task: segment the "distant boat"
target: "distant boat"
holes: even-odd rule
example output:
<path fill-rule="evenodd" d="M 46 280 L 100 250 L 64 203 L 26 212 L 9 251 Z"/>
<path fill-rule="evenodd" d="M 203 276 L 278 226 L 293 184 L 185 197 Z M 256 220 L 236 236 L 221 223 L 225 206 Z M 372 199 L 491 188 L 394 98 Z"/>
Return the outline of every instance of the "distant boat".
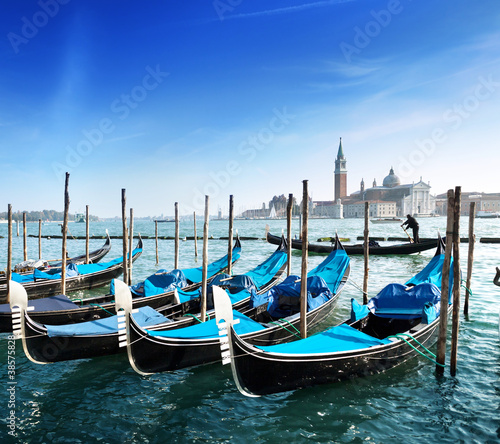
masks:
<path fill-rule="evenodd" d="M 80 223 L 85 223 L 86 221 L 85 215 L 82 213 L 76 213 L 75 216 L 75 222 Z"/>
<path fill-rule="evenodd" d="M 390 223 L 403 222 L 403 220 L 395 217 L 391 217 L 393 218 L 385 218 L 371 219 L 371 222 L 374 223 Z"/>
<path fill-rule="evenodd" d="M 478 218 L 500 218 L 500 213 L 486 210 L 478 210 L 475 217 Z"/>

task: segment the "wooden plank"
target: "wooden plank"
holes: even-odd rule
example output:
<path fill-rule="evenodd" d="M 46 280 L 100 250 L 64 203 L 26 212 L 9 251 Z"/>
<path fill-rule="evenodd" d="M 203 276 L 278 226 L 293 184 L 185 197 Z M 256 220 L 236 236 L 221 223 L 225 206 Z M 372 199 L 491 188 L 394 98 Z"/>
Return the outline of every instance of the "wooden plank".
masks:
<path fill-rule="evenodd" d="M 446 240 L 445 257 L 443 265 L 441 290 L 442 300 L 447 302 L 449 291 L 449 281 L 448 277 L 450 272 L 450 266 L 453 243 L 452 239 L 453 235 L 454 219 L 454 206 L 455 196 L 454 192 L 451 188 L 447 193 L 447 217 Z M 436 360 L 439 365 L 436 365 L 436 373 L 442 375 L 444 372 L 444 368 L 442 367 L 445 363 L 448 316 L 447 304 L 443 303 L 441 307 L 440 314 L 438 341 L 437 349 Z"/>
<path fill-rule="evenodd" d="M 303 339 L 307 337 L 307 289 L 308 247 L 308 211 L 309 207 L 308 202 L 308 181 L 303 179 L 302 219 L 302 225 L 301 236 L 303 248 L 302 249 L 301 274 L 300 312 L 300 332 Z"/>

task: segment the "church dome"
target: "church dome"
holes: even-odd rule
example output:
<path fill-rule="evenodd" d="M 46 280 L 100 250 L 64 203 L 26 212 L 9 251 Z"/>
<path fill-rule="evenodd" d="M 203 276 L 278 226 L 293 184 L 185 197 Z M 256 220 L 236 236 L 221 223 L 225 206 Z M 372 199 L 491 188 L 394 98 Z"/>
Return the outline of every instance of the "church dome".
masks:
<path fill-rule="evenodd" d="M 389 175 L 384 178 L 383 182 L 383 186 L 391 188 L 400 185 L 400 181 L 399 177 L 394 174 L 394 171 L 392 167 L 391 168 L 389 174 Z"/>

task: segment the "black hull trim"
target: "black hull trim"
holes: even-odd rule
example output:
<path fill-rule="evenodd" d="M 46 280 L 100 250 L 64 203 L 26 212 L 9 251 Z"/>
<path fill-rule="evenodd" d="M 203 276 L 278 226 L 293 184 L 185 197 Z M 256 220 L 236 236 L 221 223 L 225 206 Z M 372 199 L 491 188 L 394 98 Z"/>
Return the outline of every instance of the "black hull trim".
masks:
<path fill-rule="evenodd" d="M 417 355 L 416 351 L 403 341 L 397 341 L 391 344 L 372 347 L 368 349 L 346 352 L 340 352 L 328 354 L 306 354 L 298 355 L 267 353 L 255 348 L 241 337 L 237 335 L 232 327 L 228 333 L 231 348 L 233 375 L 240 391 L 249 396 L 260 396 L 323 384 L 329 384 L 359 377 L 363 377 L 383 372 L 401 364 Z M 433 322 L 425 326 L 419 325 L 413 329 L 409 329 L 409 333 L 420 342 L 427 347 L 436 342 L 439 317 Z"/>
<path fill-rule="evenodd" d="M 77 309 L 50 311 L 46 311 L 30 312 L 30 318 L 40 324 L 57 325 L 62 325 L 70 323 L 85 322 L 107 317 L 115 313 L 114 295 L 104 295 L 85 299 L 82 303 L 83 305 Z M 145 306 L 149 306 L 156 309 L 173 304 L 175 300 L 175 295 L 173 290 L 165 293 L 153 296 L 145 297 L 138 297 L 133 300 L 133 308 L 139 308 Z M 12 328 L 10 312 L 0 312 L 0 332 L 10 332 Z M 202 283 L 194 283 L 182 289 L 185 291 L 191 291 L 197 289 Z M 239 238 L 237 240 L 234 248 L 240 248 Z M 120 271 L 116 277 L 120 275 L 122 271 L 120 266 Z M 110 280 L 100 285 L 106 285 Z M 134 255 L 134 262 L 136 258 Z M 60 294 L 59 292 L 54 294 Z"/>
<path fill-rule="evenodd" d="M 369 246 L 369 255 L 388 255 L 411 254 L 429 250 L 435 248 L 438 244 L 438 239 L 417 243 L 411 243 L 388 246 Z M 309 243 L 308 246 L 308 251 L 318 253 L 329 253 L 335 248 L 330 245 L 324 245 Z M 348 255 L 364 254 L 364 249 L 362 245 L 342 245 Z M 267 233 L 266 240 L 272 244 L 278 244 L 280 237 Z M 302 241 L 297 239 L 292 239 L 292 249 L 302 250 Z"/>
<path fill-rule="evenodd" d="M 198 340 L 192 339 L 180 339 L 152 336 L 134 322 L 133 318 L 129 317 L 129 359 L 133 368 L 141 374 L 149 374 L 166 371 L 170 371 L 205 364 L 221 361 L 219 338 Z M 299 339 L 294 334 L 293 326 L 299 331 L 300 325 L 300 317 L 298 313 L 293 319 L 289 320 L 290 324 L 277 325 L 253 333 L 249 333 L 243 336 L 249 343 L 257 345 L 271 345 Z M 350 274 L 350 267 L 348 267 L 337 292 L 334 297 L 321 306 L 307 314 L 307 322 L 308 328 L 313 328 L 322 322 L 333 310 Z M 253 319 L 257 315 L 256 310 L 247 308 L 241 311 Z"/>

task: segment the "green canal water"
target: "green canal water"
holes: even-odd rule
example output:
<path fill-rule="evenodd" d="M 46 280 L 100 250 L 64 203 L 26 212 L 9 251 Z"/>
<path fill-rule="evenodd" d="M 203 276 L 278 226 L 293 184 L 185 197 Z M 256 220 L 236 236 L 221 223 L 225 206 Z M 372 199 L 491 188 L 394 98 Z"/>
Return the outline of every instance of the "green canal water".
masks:
<path fill-rule="evenodd" d="M 424 358 L 417 357 L 383 374 L 347 382 L 321 386 L 258 398 L 246 398 L 239 393 L 232 379 L 230 366 L 216 364 L 144 377 L 135 373 L 123 355 L 45 365 L 35 365 L 25 357 L 20 340 L 15 343 L 15 362 L 10 360 L 16 375 L 11 385 L 8 379 L 9 343 L 7 334 L 0 335 L 0 442 L 65 443 L 268 442 L 398 443 L 405 442 L 495 443 L 500 441 L 500 367 L 499 314 L 500 288 L 492 284 L 496 266 L 500 266 L 500 245 L 477 243 L 475 247 L 475 258 L 469 316 L 460 318 L 458 369 L 457 377 L 450 377 L 448 368 L 443 377 L 437 377 L 432 364 Z M 369 292 L 372 297 L 387 283 L 405 281 L 425 266 L 434 253 L 429 251 L 417 255 L 380 257 L 370 256 Z M 243 240 L 241 258 L 235 266 L 234 273 L 242 273 L 257 265 L 276 248 L 263 240 L 266 222 L 271 226 L 271 232 L 279 235 L 286 226 L 286 221 L 236 220 L 235 226 L 241 236 L 258 237 L 262 240 Z M 174 268 L 174 241 L 159 240 L 159 266 L 155 266 L 155 240 L 145 239 L 143 254 L 133 267 L 133 282 L 142 280 L 159 268 Z M 335 234 L 355 241 L 363 233 L 363 220 L 310 220 L 310 241 Z M 361 293 L 354 285 L 347 285 L 340 297 L 337 307 L 324 326 L 334 325 L 348 316 L 351 297 L 362 300 Z M 201 265 L 202 242 L 198 242 L 199 260 L 195 261 L 193 240 L 180 243 L 180 268 Z M 475 221 L 477 237 L 500 237 L 500 219 Z M 421 237 L 435 237 L 439 229 L 444 234 L 446 219 L 440 218 L 420 219 Z M 385 237 L 405 235 L 398 224 L 370 225 L 370 235 Z M 91 234 L 104 235 L 107 228 L 112 235 L 120 235 L 121 222 L 91 223 Z M 61 240 L 43 239 L 43 257 L 50 258 L 60 257 Z M 363 258 L 354 255 L 351 259 L 351 280 L 361 286 L 363 278 Z M 213 239 L 209 244 L 209 261 L 227 253 L 227 241 Z M 211 220 L 209 234 L 215 237 L 227 236 L 227 221 Z M 153 222 L 135 221 L 135 233 L 154 236 Z M 85 251 L 85 241 L 69 238 L 69 255 L 77 255 Z M 14 238 L 13 263 L 22 261 L 23 243 L 22 236 Z M 38 238 L 28 238 L 28 257 L 38 257 Z M 106 260 L 121 256 L 121 240 L 115 239 Z M 7 238 L 0 240 L 0 269 L 6 266 Z M 60 227 L 53 222 L 43 225 L 43 234 L 60 235 Z M 160 236 L 173 236 L 174 223 L 159 224 Z M 85 225 L 73 223 L 69 226 L 71 236 L 84 235 Z M 192 223 L 182 222 L 180 236 L 193 236 Z M 461 246 L 461 269 L 466 272 L 467 244 Z M 300 273 L 300 252 L 293 255 L 293 273 Z M 315 267 L 324 257 L 319 255 L 309 255 L 309 268 Z M 466 238 L 468 231 L 467 218 L 461 218 L 461 235 Z M 38 224 L 28 224 L 28 234 L 38 234 Z M 103 240 L 91 240 L 91 249 L 99 248 Z M 7 236 L 7 225 L 0 224 L 0 235 Z M 100 288 L 91 294 L 105 293 L 108 288 Z M 293 228 L 298 235 L 298 221 L 294 221 Z M 13 424 L 16 437 L 8 435 Z M 91 293 L 76 293 L 78 299 Z M 198 223 L 199 236 L 203 225 Z"/>

